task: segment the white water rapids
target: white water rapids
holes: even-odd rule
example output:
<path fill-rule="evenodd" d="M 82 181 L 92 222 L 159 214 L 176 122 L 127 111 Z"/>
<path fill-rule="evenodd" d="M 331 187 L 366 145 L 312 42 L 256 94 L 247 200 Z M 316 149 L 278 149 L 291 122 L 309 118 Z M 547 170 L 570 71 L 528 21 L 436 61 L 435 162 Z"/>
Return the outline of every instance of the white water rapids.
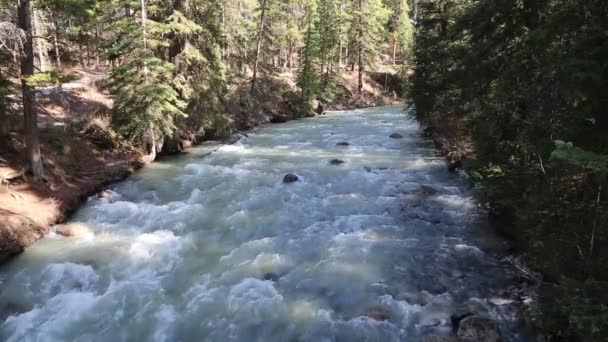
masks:
<path fill-rule="evenodd" d="M 212 145 L 196 147 L 186 155 L 157 162 L 127 180 L 111 187 L 108 197 L 92 197 L 70 220 L 88 226 L 95 235 L 83 238 L 63 238 L 52 233 L 0 270 L 0 341 L 421 341 L 426 334 L 453 335 L 449 316 L 464 306 L 498 320 L 505 341 L 523 341 L 516 313 L 495 300 L 513 281 L 500 261 L 506 244 L 487 231 L 462 177 L 448 173 L 443 160 L 421 136 L 418 125 L 397 106 L 370 109 L 329 113 L 325 116 L 260 127 L 234 145 L 227 145 L 206 156 Z M 292 171 L 301 179 L 288 185 L 282 182 L 283 176 Z M 402 139 L 388 138 L 393 131 L 403 135 Z M 332 166 L 329 160 L 341 159 L 346 163 Z M 369 318 L 380 311 L 384 320 Z M 347 141 L 349 146 L 335 145 Z"/>

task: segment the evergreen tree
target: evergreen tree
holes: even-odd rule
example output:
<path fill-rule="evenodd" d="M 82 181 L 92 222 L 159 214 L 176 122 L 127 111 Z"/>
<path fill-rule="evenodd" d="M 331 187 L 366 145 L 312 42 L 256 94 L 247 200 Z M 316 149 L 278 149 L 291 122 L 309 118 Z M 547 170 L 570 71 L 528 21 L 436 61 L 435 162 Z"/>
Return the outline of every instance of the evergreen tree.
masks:
<path fill-rule="evenodd" d="M 319 90 L 319 80 L 315 66 L 318 59 L 320 47 L 318 29 L 315 24 L 318 20 L 318 13 L 313 3 L 307 10 L 307 27 L 305 35 L 305 44 L 303 52 L 303 61 L 298 80 L 298 85 L 301 90 L 302 97 L 307 104 L 315 97 Z"/>
<path fill-rule="evenodd" d="M 153 161 L 157 151 L 157 144 L 159 137 L 172 134 L 175 129 L 174 116 L 186 116 L 183 110 L 187 105 L 180 97 L 174 85 L 175 75 L 175 65 L 156 56 L 155 52 L 169 47 L 170 43 L 165 37 L 171 30 L 188 31 L 195 29 L 188 23 L 180 23 L 179 14 L 169 18 L 173 25 L 160 22 L 148 18 L 148 12 L 153 16 L 160 10 L 159 3 L 146 4 L 144 0 L 141 0 L 140 5 L 135 11 L 127 10 L 126 15 L 118 21 L 122 30 L 121 39 L 115 43 L 121 47 L 123 64 L 112 71 L 110 87 L 110 91 L 114 98 L 114 116 L 115 122 L 123 132 L 132 139 L 140 139 L 147 144 L 147 148 Z"/>

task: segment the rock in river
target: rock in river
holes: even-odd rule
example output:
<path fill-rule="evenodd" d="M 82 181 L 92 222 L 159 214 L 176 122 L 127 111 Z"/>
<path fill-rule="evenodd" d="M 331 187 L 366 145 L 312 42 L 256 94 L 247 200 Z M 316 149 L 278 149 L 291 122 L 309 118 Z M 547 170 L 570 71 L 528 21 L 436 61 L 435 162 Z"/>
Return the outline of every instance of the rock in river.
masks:
<path fill-rule="evenodd" d="M 339 165 L 345 163 L 343 160 L 337 159 L 333 159 L 329 161 L 329 164 L 334 165 Z"/>
<path fill-rule="evenodd" d="M 349 146 L 350 144 L 349 142 L 343 141 L 344 142 L 339 142 L 335 145 L 338 146 Z"/>
<path fill-rule="evenodd" d="M 470 316 L 460 320 L 457 336 L 460 342 L 498 342 L 502 341 L 500 336 L 497 322 L 490 319 L 476 316 Z"/>
<path fill-rule="evenodd" d="M 299 180 L 299 177 L 296 175 L 292 173 L 289 173 L 284 176 L 283 181 L 285 183 L 291 183 L 295 182 Z"/>
<path fill-rule="evenodd" d="M 263 280 L 269 280 L 275 282 L 279 280 L 279 275 L 275 273 L 271 272 L 268 272 L 263 274 Z"/>
<path fill-rule="evenodd" d="M 383 306 L 371 306 L 366 309 L 364 315 L 372 319 L 379 321 L 385 321 L 390 320 L 392 314 L 390 310 L 387 308 Z"/>
<path fill-rule="evenodd" d="M 393 133 L 388 137 L 395 139 L 399 139 L 404 137 L 399 133 Z"/>
<path fill-rule="evenodd" d="M 79 238 L 90 237 L 94 235 L 89 228 L 85 225 L 78 223 L 71 223 L 62 226 L 56 229 L 56 233 L 62 236 L 67 237 L 75 237 Z"/>

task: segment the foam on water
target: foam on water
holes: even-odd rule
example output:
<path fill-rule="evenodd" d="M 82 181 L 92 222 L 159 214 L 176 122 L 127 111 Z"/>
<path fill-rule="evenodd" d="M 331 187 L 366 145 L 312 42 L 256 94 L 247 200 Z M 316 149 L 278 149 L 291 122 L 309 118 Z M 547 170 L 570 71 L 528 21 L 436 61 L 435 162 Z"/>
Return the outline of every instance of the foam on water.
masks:
<path fill-rule="evenodd" d="M 160 161 L 88 202 L 72 219 L 91 228 L 95 236 L 82 240 L 49 236 L 34 245 L 0 272 L 0 339 L 11 341 L 420 341 L 427 334 L 451 335 L 450 314 L 463 305 L 475 307 L 499 321 L 506 341 L 524 340 L 515 323 L 491 305 L 509 306 L 509 301 L 497 298 L 499 291 L 513 283 L 500 263 L 502 243 L 484 231 L 476 216 L 477 207 L 460 178 L 447 173 L 443 160 L 434 154 L 431 144 L 420 137 L 418 125 L 395 106 L 331 113 L 326 116 L 259 128 L 232 146 L 205 145 L 193 149 L 189 155 Z M 282 177 L 292 171 L 301 179 L 293 184 L 283 184 Z M 375 320 L 369 310 L 386 312 L 385 320 Z M 392 132 L 402 133 L 404 139 L 389 139 Z M 346 163 L 332 166 L 328 161 L 338 158 Z M 345 140 L 350 146 L 335 146 Z M 202 159 L 213 147 L 218 149 Z"/>

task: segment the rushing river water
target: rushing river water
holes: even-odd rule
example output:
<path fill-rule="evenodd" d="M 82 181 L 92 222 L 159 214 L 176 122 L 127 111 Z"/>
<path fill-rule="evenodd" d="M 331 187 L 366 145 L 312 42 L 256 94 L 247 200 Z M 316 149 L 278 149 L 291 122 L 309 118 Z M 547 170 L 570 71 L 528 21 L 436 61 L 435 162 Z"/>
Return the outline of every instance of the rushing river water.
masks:
<path fill-rule="evenodd" d="M 523 341 L 515 311 L 504 301 L 495 300 L 513 283 L 501 260 L 505 244 L 488 232 L 461 177 L 447 173 L 444 162 L 421 136 L 418 125 L 398 107 L 379 108 L 331 113 L 325 116 L 258 128 L 235 144 L 222 146 L 210 155 L 211 145 L 197 147 L 187 155 L 158 162 L 106 192 L 107 196 L 91 198 L 70 221 L 87 225 L 95 235 L 82 238 L 62 238 L 51 233 L 1 270 L 0 317 L 0 340 L 19 341 L 420 341 L 425 334 L 451 335 L 450 315 L 464 306 L 499 320 L 503 337 L 508 341 Z M 288 171 L 297 174 L 301 180 L 287 185 L 281 181 Z M 328 162 L 337 157 L 345 162 L 337 166 Z M 388 138 L 393 131 L 403 135 L 402 139 Z"/>

